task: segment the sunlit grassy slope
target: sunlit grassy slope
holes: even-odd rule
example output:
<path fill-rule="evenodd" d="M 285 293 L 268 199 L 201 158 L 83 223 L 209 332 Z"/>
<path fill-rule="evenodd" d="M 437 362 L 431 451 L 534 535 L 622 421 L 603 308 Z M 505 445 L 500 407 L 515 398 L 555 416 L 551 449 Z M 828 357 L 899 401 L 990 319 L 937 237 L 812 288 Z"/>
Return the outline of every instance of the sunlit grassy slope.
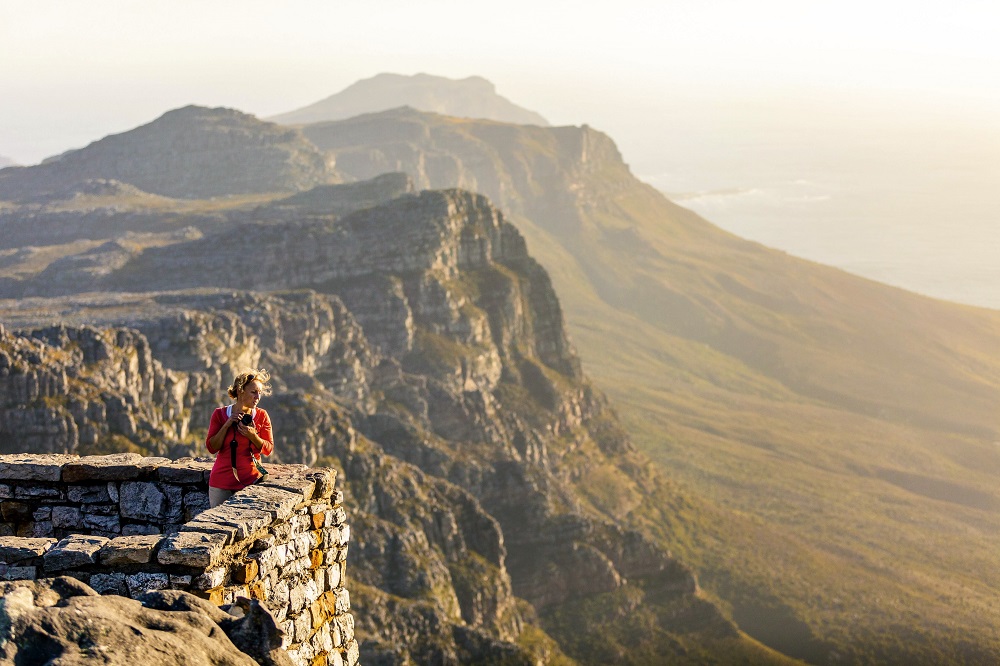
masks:
<path fill-rule="evenodd" d="M 999 314 L 932 301 L 727 238 L 717 246 L 671 234 L 669 205 L 631 218 L 636 224 L 635 253 L 605 271 L 622 271 L 610 279 L 579 249 L 572 255 L 551 234 L 525 219 L 519 220 L 533 251 L 550 268 L 588 374 L 608 392 L 637 444 L 662 466 L 694 504 L 688 514 L 662 512 L 665 540 L 700 572 L 702 583 L 728 604 L 740 626 L 773 647 L 814 662 L 989 663 L 1000 654 L 1000 599 L 1000 496 L 995 489 L 1000 463 L 997 440 Z M 593 254 L 613 263 L 615 251 L 595 246 Z M 604 284 L 604 299 L 593 283 Z"/>
<path fill-rule="evenodd" d="M 632 177 L 609 138 L 588 128 L 531 128 L 400 111 L 304 128 L 312 141 L 337 155 L 338 167 L 360 178 L 389 169 L 406 169 L 422 187 L 464 186 L 485 192 L 510 214 L 553 279 L 587 374 L 609 393 L 638 445 L 658 463 L 685 501 L 639 516 L 698 571 L 703 586 L 727 605 L 742 628 L 774 648 L 816 663 L 997 663 L 1000 659 L 1000 494 L 995 487 L 1000 466 L 1000 313 L 934 301 L 786 255 L 725 233 Z"/>

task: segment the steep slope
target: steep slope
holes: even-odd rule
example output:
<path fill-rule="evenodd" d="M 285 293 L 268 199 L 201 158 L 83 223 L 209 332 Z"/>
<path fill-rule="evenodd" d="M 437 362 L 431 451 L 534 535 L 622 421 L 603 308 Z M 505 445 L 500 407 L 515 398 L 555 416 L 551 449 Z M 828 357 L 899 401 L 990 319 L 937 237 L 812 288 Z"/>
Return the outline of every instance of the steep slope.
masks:
<path fill-rule="evenodd" d="M 539 114 L 520 107 L 496 93 L 495 86 L 482 77 L 474 76 L 458 80 L 425 74 L 405 75 L 382 73 L 368 79 L 358 81 L 340 92 L 308 106 L 269 118 L 275 122 L 291 125 L 345 119 L 364 113 L 406 106 L 421 110 L 459 117 L 480 118 L 523 124 L 544 126 L 548 124 Z"/>
<path fill-rule="evenodd" d="M 0 172 L 0 199 L 22 200 L 64 190 L 82 181 L 92 179 L 113 179 L 132 185 L 147 192 L 171 197 L 192 199 L 265 192 L 299 191 L 321 183 L 333 182 L 333 175 L 321 155 L 294 130 L 263 122 L 249 115 L 233 110 L 189 106 L 171 111 L 148 124 L 121 134 L 108 136 L 81 149 L 68 152 L 31 167 L 8 168 Z"/>
<path fill-rule="evenodd" d="M 523 238 L 484 197 L 459 190 L 413 193 L 339 217 L 318 204 L 327 187 L 275 203 L 282 215 L 234 211 L 228 227 L 208 231 L 202 239 L 140 249 L 96 279 L 102 294 L 4 302 L 2 318 L 20 331 L 0 334 L 0 406 L 25 421 L 1 438 L 15 448 L 36 445 L 49 431 L 65 433 L 56 445 L 71 450 L 134 447 L 175 455 L 199 444 L 201 430 L 225 380 L 237 367 L 267 365 L 278 379 L 267 406 L 278 431 L 278 460 L 333 463 L 345 470 L 353 506 L 352 592 L 367 659 L 401 663 L 521 663 L 575 659 L 585 663 L 727 663 L 732 659 L 781 664 L 786 660 L 747 639 L 700 593 L 691 571 L 651 538 L 642 517 L 673 510 L 677 497 L 629 442 L 605 400 L 586 380 L 564 332 L 561 308 L 545 272 L 527 253 Z M 254 248 L 252 270 L 232 270 L 246 263 L 246 247 Z M 238 229 L 241 244 L 227 242 Z"/>
<path fill-rule="evenodd" d="M 997 550 L 1000 498 L 994 486 L 1000 460 L 995 444 L 1000 427 L 995 409 L 1000 393 L 1000 313 L 933 301 L 734 238 L 633 178 L 610 138 L 587 127 L 537 128 L 396 110 L 302 128 L 307 137 L 336 159 L 342 172 L 363 179 L 389 168 L 408 172 L 418 187 L 460 186 L 487 193 L 519 226 L 560 292 L 570 330 L 591 375 L 610 393 L 640 445 L 698 499 L 694 514 L 665 516 L 664 540 L 696 563 L 704 583 L 728 601 L 741 626 L 778 648 L 818 663 L 877 660 L 889 662 L 993 661 L 1000 651 L 993 629 L 1000 617 L 992 598 L 997 581 L 989 562 Z M 961 534 L 962 548 L 948 545 Z"/>

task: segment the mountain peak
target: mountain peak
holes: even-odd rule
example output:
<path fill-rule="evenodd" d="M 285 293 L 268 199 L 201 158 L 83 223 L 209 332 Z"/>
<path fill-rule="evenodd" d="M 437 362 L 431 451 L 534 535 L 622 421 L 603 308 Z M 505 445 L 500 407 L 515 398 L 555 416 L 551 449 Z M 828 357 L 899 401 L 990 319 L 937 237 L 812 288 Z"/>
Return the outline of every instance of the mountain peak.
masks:
<path fill-rule="evenodd" d="M 344 119 L 366 113 L 382 111 L 403 106 L 457 117 L 480 118 L 520 124 L 547 126 L 548 122 L 540 115 L 517 105 L 496 93 L 495 85 L 484 77 L 472 76 L 462 79 L 454 79 L 422 73 L 410 76 L 391 73 L 382 73 L 370 78 L 360 80 L 340 92 L 308 106 L 269 118 L 283 124 L 305 124 Z"/>
<path fill-rule="evenodd" d="M 64 191 L 83 181 L 97 179 L 121 181 L 147 192 L 177 198 L 203 198 L 261 192 L 294 192 L 332 181 L 332 171 L 322 155 L 297 130 L 261 120 L 252 115 L 230 108 L 212 108 L 190 105 L 169 111 L 149 123 L 123 133 L 108 136 L 80 149 L 70 151 L 46 160 L 40 165 L 7 171 L 0 175 L 0 198 L 17 200 Z"/>

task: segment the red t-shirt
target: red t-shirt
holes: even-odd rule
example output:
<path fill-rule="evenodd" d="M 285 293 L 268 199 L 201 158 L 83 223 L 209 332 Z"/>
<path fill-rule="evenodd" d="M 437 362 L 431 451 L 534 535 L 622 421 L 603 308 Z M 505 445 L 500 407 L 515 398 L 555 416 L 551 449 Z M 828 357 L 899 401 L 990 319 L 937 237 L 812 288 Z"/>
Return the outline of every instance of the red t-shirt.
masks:
<path fill-rule="evenodd" d="M 252 484 L 260 476 L 253 464 L 250 456 L 252 455 L 259 460 L 260 456 L 251 451 L 249 439 L 238 433 L 235 427 L 231 427 L 225 436 L 223 445 L 216 455 L 216 460 L 210 475 L 209 486 L 226 490 L 240 490 Z M 257 434 L 264 442 L 260 455 L 269 456 L 273 451 L 273 437 L 270 419 L 265 410 L 257 408 L 251 413 Z M 226 423 L 229 418 L 228 407 L 220 407 L 213 411 L 206 439 L 206 444 Z M 230 443 L 234 435 L 237 443 L 236 460 L 236 467 L 239 480 L 234 476 L 231 461 Z"/>

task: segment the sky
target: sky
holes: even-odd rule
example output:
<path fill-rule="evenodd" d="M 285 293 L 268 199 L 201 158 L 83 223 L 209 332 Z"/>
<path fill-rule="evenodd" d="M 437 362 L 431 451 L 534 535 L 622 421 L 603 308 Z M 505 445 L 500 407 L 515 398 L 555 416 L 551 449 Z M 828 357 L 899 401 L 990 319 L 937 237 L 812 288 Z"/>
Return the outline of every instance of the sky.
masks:
<path fill-rule="evenodd" d="M 590 124 L 628 142 L 652 121 L 685 122 L 704 117 L 704 107 L 740 108 L 736 111 L 709 113 L 722 128 L 774 118 L 776 106 L 814 110 L 850 100 L 884 110 L 919 107 L 929 114 L 955 114 L 985 121 L 1000 105 L 1000 3 L 980 1 L 792 0 L 626 0 L 584 3 L 559 0 L 508 0 L 496 3 L 451 0 L 340 2 L 325 0 L 0 0 L 0 153 L 24 165 L 149 121 L 168 110 L 191 103 L 233 107 L 263 117 L 301 107 L 381 72 L 434 74 L 454 78 L 480 74 L 496 84 L 499 93 L 559 124 Z"/>
<path fill-rule="evenodd" d="M 152 121 L 169 110 L 190 104 L 236 108 L 263 118 L 306 106 L 378 73 L 431 74 L 456 79 L 476 75 L 492 80 L 499 94 L 559 125 L 588 125 L 611 135 L 635 174 L 725 229 L 791 253 L 936 297 L 1000 309 L 1000 133 L 1000 4 L 992 0 L 671 0 L 563 1 L 389 0 L 0 0 L 0 155 L 26 165 Z"/>

